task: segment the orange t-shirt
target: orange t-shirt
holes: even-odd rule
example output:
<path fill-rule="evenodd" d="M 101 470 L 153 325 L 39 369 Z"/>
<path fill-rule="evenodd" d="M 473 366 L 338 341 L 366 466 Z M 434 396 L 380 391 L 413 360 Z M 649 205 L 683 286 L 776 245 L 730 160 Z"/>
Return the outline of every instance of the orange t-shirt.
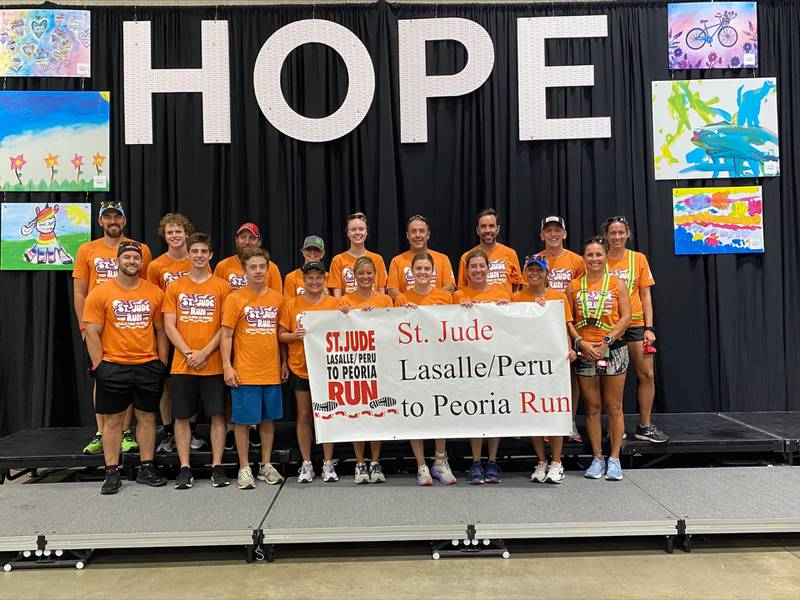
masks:
<path fill-rule="evenodd" d="M 328 281 L 328 285 L 330 289 L 339 289 L 343 291 L 343 294 L 352 292 L 356 290 L 357 286 L 353 269 L 357 259 L 348 252 L 344 252 L 335 256 L 332 261 L 330 267 Z M 376 270 L 374 288 L 386 287 L 387 279 L 387 274 L 385 264 L 383 259 L 380 255 L 367 251 L 365 255 L 369 257 L 375 262 Z"/>
<path fill-rule="evenodd" d="M 563 300 L 565 318 L 565 322 L 570 322 L 573 320 L 571 311 L 567 296 L 563 292 L 550 288 L 546 288 L 543 296 L 545 301 L 559 300 Z M 536 302 L 536 296 L 528 291 L 528 287 L 513 294 L 512 299 L 513 302 Z"/>
<path fill-rule="evenodd" d="M 632 320 L 630 327 L 644 327 L 644 313 L 642 301 L 638 289 L 654 286 L 655 282 L 650 269 L 648 261 L 645 255 L 628 249 L 622 257 L 617 259 L 607 258 L 607 270 L 610 274 L 619 278 L 630 291 Z M 633 269 L 634 273 L 633 284 L 629 285 L 630 252 L 633 256 Z"/>
<path fill-rule="evenodd" d="M 297 296 L 285 303 L 280 313 L 279 324 L 282 328 L 290 332 L 294 332 L 298 325 L 302 325 L 302 320 L 305 313 L 313 311 L 338 310 L 339 304 L 337 300 L 331 296 L 324 295 L 321 301 L 315 304 L 310 303 L 305 296 Z M 292 373 L 301 378 L 308 379 L 308 375 L 303 339 L 290 342 L 288 350 L 288 366 Z"/>
<path fill-rule="evenodd" d="M 523 284 L 518 258 L 514 250 L 498 242 L 493 249 L 487 253 L 489 260 L 489 271 L 487 275 L 487 282 L 491 285 L 500 285 L 507 289 L 509 297 L 513 291 L 513 285 Z M 463 254 L 459 262 L 458 277 L 458 288 L 467 288 L 469 284 L 466 267 L 466 256 L 471 252 L 481 247 L 477 246 Z"/>
<path fill-rule="evenodd" d="M 504 300 L 510 301 L 512 296 L 511 292 L 502 285 L 490 286 L 486 291 L 477 291 L 469 287 L 461 288 L 457 290 L 453 293 L 453 304 L 459 304 L 465 301 L 471 301 L 475 303 L 489 303 Z"/>
<path fill-rule="evenodd" d="M 236 291 L 247 285 L 247 279 L 238 256 L 234 255 L 219 262 L 216 266 L 213 272 L 214 275 L 228 282 L 232 290 Z M 267 287 L 276 291 L 282 293 L 282 283 L 280 270 L 274 262 L 270 259 L 268 267 L 268 274 L 265 282 Z"/>
<path fill-rule="evenodd" d="M 191 269 L 191 263 L 188 257 L 183 259 L 175 260 L 170 257 L 168 253 L 164 253 L 151 262 L 147 270 L 147 279 L 164 290 L 165 290 L 170 283 L 177 280 L 187 274 Z"/>
<path fill-rule="evenodd" d="M 158 287 L 145 280 L 139 280 L 139 284 L 135 289 L 129 290 L 119 285 L 115 278 L 94 289 L 87 295 L 82 318 L 82 322 L 103 325 L 101 337 L 104 361 L 121 364 L 142 364 L 159 359 L 157 348 L 154 324 L 162 322 L 161 307 L 164 295 Z"/>
<path fill-rule="evenodd" d="M 102 238 L 80 245 L 75 260 L 72 278 L 87 281 L 87 294 L 97 286 L 115 278 L 118 272 L 117 247 L 108 247 Z M 152 256 L 149 248 L 146 244 L 141 243 L 143 263 L 140 272 L 140 278 L 145 279 Z M 120 241 L 134 241 L 126 237 Z"/>
<path fill-rule="evenodd" d="M 196 283 L 188 276 L 182 277 L 166 288 L 162 312 L 176 315 L 176 327 L 182 338 L 191 349 L 200 350 L 206 346 L 220 329 L 223 303 L 230 291 L 229 285 L 223 279 L 213 276 L 201 283 Z M 208 356 L 206 368 L 200 370 L 194 369 L 187 364 L 185 355 L 175 349 L 171 373 L 193 375 L 218 375 L 223 372 L 220 354 L 218 348 Z"/>
<path fill-rule="evenodd" d="M 602 278 L 593 283 L 587 281 L 586 301 L 588 314 L 584 315 L 581 300 L 584 294 L 581 292 L 582 278 L 572 280 L 571 290 L 574 307 L 574 320 L 581 337 L 590 342 L 599 342 L 607 335 L 608 331 L 593 325 L 585 325 L 581 327 L 577 325 L 585 318 L 594 318 L 599 303 L 602 290 Z M 619 308 L 618 278 L 610 276 L 608 291 L 602 299 L 603 309 L 599 320 L 612 328 L 620 319 Z"/>
<path fill-rule="evenodd" d="M 565 250 L 563 254 L 556 258 L 552 258 L 546 255 L 543 250 L 541 254 L 547 257 L 548 265 L 547 283 L 550 288 L 566 293 L 569 290 L 572 280 L 582 277 L 587 272 L 583 258 L 577 254 L 569 250 Z"/>
<path fill-rule="evenodd" d="M 284 302 L 282 295 L 271 288 L 266 288 L 265 293 L 258 294 L 245 287 L 228 295 L 223 305 L 222 326 L 234 329 L 233 340 L 233 367 L 238 373 L 241 385 L 273 385 L 281 383 L 280 356 L 277 335 L 278 313 Z"/>
<path fill-rule="evenodd" d="M 299 267 L 286 275 L 283 288 L 283 292 L 284 296 L 287 300 L 303 294 L 304 292 L 304 284 L 303 275 L 301 269 Z M 323 293 L 327 293 L 329 275 L 326 272 L 324 282 L 325 289 Z"/>
<path fill-rule="evenodd" d="M 367 306 L 374 308 L 389 308 L 393 307 L 393 303 L 391 297 L 384 293 L 375 292 L 367 299 L 363 299 L 354 292 L 345 295 L 339 299 L 339 306 L 346 306 L 354 309 L 358 309 Z"/>
<path fill-rule="evenodd" d="M 427 295 L 421 295 L 410 288 L 396 297 L 394 301 L 396 307 L 405 306 L 410 302 L 419 306 L 436 305 L 448 305 L 453 303 L 453 295 L 448 291 L 443 289 L 433 288 Z"/>
<path fill-rule="evenodd" d="M 403 293 L 410 287 L 414 287 L 414 280 L 412 272 L 412 260 L 416 252 L 408 251 L 393 258 L 390 264 L 386 289 L 396 289 Z M 434 262 L 433 266 L 432 279 L 434 287 L 441 288 L 448 284 L 455 286 L 455 279 L 449 258 L 443 254 L 430 249 L 426 251 L 433 257 Z"/>

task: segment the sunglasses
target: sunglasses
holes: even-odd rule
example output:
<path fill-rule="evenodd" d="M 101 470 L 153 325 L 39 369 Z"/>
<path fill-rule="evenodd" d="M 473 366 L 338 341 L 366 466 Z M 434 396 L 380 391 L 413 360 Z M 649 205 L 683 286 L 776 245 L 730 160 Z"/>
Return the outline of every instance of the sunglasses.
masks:
<path fill-rule="evenodd" d="M 407 220 L 407 224 L 409 224 L 414 221 L 418 220 L 423 222 L 427 225 L 429 224 L 428 220 L 423 216 L 418 214 L 412 216 Z"/>

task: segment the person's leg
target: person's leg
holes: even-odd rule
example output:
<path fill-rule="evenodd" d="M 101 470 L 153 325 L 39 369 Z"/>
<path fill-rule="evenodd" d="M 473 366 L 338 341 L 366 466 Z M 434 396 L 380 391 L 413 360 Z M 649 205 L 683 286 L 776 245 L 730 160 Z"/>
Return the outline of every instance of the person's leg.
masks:
<path fill-rule="evenodd" d="M 441 438 L 443 439 L 435 439 L 435 453 L 440 456 L 446 455 L 446 441 L 448 440 Z"/>
<path fill-rule="evenodd" d="M 557 463 L 561 463 L 562 454 L 563 446 L 563 436 L 551 436 L 550 439 L 552 458 L 552 462 Z"/>
<path fill-rule="evenodd" d="M 602 457 L 601 408 L 600 390 L 598 376 L 579 376 L 578 379 L 582 397 L 584 401 L 586 420 L 586 427 L 590 442 L 593 452 L 596 457 Z"/>
<path fill-rule="evenodd" d="M 261 465 L 271 464 L 272 451 L 274 440 L 275 425 L 273 420 L 263 420 L 259 426 L 259 433 L 261 441 Z"/>
<path fill-rule="evenodd" d="M 141 462 L 145 463 L 153 461 L 155 448 L 155 439 L 156 423 L 155 412 L 150 412 L 143 410 L 135 409 L 135 415 L 137 420 L 136 437 L 139 446 Z"/>
<path fill-rule="evenodd" d="M 544 437 L 540 436 L 535 436 L 531 438 L 532 443 L 537 459 L 538 463 L 546 463 L 546 459 Z"/>
<path fill-rule="evenodd" d="M 575 441 L 581 441 L 581 437 L 577 430 L 576 419 L 576 414 L 577 416 L 581 397 L 581 388 L 578 381 L 578 377 L 573 369 L 571 369 L 571 390 L 573 402 L 572 411 L 572 429 L 573 433 L 571 437 Z"/>
<path fill-rule="evenodd" d="M 122 431 L 129 430 L 133 421 L 134 410 L 133 406 L 130 406 L 124 414 L 121 427 Z"/>
<path fill-rule="evenodd" d="M 190 454 L 191 432 L 189 420 L 175 418 L 174 423 L 174 432 L 177 451 L 179 458 L 181 467 L 190 467 Z M 137 438 L 138 436 L 138 427 L 137 429 Z"/>
<path fill-rule="evenodd" d="M 356 442 L 352 442 L 352 444 L 357 464 L 359 465 L 365 463 L 365 442 L 361 441 Z"/>
<path fill-rule="evenodd" d="M 213 415 L 211 418 L 211 424 L 210 437 L 212 449 L 212 466 L 221 465 L 224 450 L 224 446 L 226 434 L 226 420 L 224 415 Z"/>
<path fill-rule="evenodd" d="M 120 445 L 122 438 L 122 432 L 121 425 L 125 411 L 104 415 L 103 424 L 103 437 L 104 441 L 103 448 L 104 457 L 106 468 L 119 466 Z"/>
<path fill-rule="evenodd" d="M 323 454 L 324 460 L 328 461 L 333 459 L 334 447 L 335 447 L 334 443 L 323 443 Z"/>
<path fill-rule="evenodd" d="M 483 438 L 470 438 L 470 445 L 473 463 L 480 463 L 482 456 Z"/>
<path fill-rule="evenodd" d="M 209 435 L 212 452 L 212 467 L 221 465 L 225 445 L 226 429 L 225 404 L 225 389 L 224 378 L 220 375 L 198 377 L 198 385 L 199 395 L 204 414 L 210 419 L 211 426 Z"/>
<path fill-rule="evenodd" d="M 625 382 L 625 373 L 617 375 L 600 376 L 600 381 L 602 388 L 602 398 L 608 420 L 608 426 L 610 438 L 610 449 L 609 456 L 618 460 L 619 456 L 624 432 L 624 418 L 622 406 L 624 386 Z"/>
<path fill-rule="evenodd" d="M 497 453 L 499 448 L 501 438 L 489 438 L 487 442 L 488 462 L 496 462 Z"/>
<path fill-rule="evenodd" d="M 410 440 L 409 442 L 418 467 L 425 466 L 426 464 L 424 453 L 424 440 Z"/>
<path fill-rule="evenodd" d="M 296 408 L 296 432 L 298 444 L 303 461 L 311 461 L 311 449 L 313 437 L 312 424 L 312 418 L 311 395 L 309 391 L 295 390 Z"/>
<path fill-rule="evenodd" d="M 380 452 L 382 445 L 382 441 L 371 441 L 370 444 L 371 462 L 380 462 Z"/>
<path fill-rule="evenodd" d="M 165 426 L 169 425 L 173 425 L 172 411 L 172 407 L 169 381 L 165 381 L 164 387 L 159 407 L 162 422 Z"/>
<path fill-rule="evenodd" d="M 105 421 L 105 415 L 95 412 L 97 431 L 102 433 L 104 429 Z M 92 391 L 92 396 L 93 407 L 96 407 L 96 383 L 94 383 Z"/>
<path fill-rule="evenodd" d="M 236 442 L 236 449 L 240 467 L 242 468 L 249 466 L 249 445 L 248 443 L 250 424 L 241 424 L 234 422 L 234 430 Z"/>
<path fill-rule="evenodd" d="M 636 373 L 638 383 L 637 386 L 637 396 L 639 412 L 639 426 L 647 426 L 651 424 L 652 412 L 655 394 L 654 371 L 654 363 L 653 354 L 644 354 L 643 342 L 639 341 L 627 343 L 628 352 Z"/>

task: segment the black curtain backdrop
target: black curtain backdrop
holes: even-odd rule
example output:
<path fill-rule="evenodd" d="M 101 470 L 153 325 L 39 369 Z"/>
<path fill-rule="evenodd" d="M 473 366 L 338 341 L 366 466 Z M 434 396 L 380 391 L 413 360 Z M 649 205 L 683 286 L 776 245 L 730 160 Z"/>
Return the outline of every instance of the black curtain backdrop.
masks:
<path fill-rule="evenodd" d="M 674 78 L 773 76 L 778 77 L 781 145 L 781 177 L 764 179 L 766 255 L 676 258 L 673 251 L 671 188 L 682 182 L 656 182 L 652 170 L 650 81 L 671 78 L 666 57 L 666 4 L 657 2 L 525 6 L 431 5 L 204 7 L 92 8 L 92 79 L 84 81 L 69 79 L 6 79 L 7 89 L 68 89 L 112 91 L 112 193 L 89 195 L 93 202 L 116 197 L 128 206 L 130 235 L 150 244 L 156 255 L 165 249 L 156 232 L 158 219 L 167 211 L 180 211 L 215 238 L 218 259 L 231 253 L 235 227 L 245 219 L 259 223 L 265 232 L 265 244 L 284 274 L 302 260 L 298 248 L 306 233 L 321 233 L 328 245 L 328 259 L 345 248 L 343 216 L 359 209 L 370 217 L 369 247 L 389 259 L 406 248 L 403 233 L 406 216 L 420 212 L 432 221 L 431 247 L 449 254 L 453 261 L 474 242 L 474 214 L 491 205 L 502 215 L 501 240 L 523 255 L 539 247 L 538 222 L 548 212 L 565 215 L 573 250 L 609 215 L 627 214 L 634 227 L 633 247 L 648 254 L 655 277 L 654 300 L 658 338 L 656 407 L 658 411 L 800 410 L 800 401 L 787 384 L 798 363 L 798 217 L 796 202 L 800 184 L 795 164 L 799 149 L 800 73 L 800 5 L 793 1 L 759 1 L 760 67 L 753 71 L 674 72 Z M 30 427 L 92 423 L 90 388 L 72 306 L 72 281 L 69 273 L 1 272 L 0 277 L 0 434 Z M 283 24 L 313 16 L 338 22 L 353 31 L 370 51 L 376 74 L 375 99 L 363 123 L 345 138 L 322 144 L 300 142 L 278 133 L 260 113 L 253 91 L 252 70 L 260 46 Z M 200 94 L 155 95 L 153 146 L 125 146 L 123 134 L 122 22 L 136 19 L 152 21 L 154 69 L 200 67 L 200 20 L 215 17 L 229 21 L 231 76 L 232 144 L 203 145 Z M 469 96 L 428 101 L 429 141 L 425 144 L 399 144 L 397 20 L 436 16 L 471 18 L 485 28 L 493 38 L 497 60 L 488 82 Z M 547 116 L 612 116 L 612 139 L 518 142 L 516 19 L 524 16 L 608 14 L 608 38 L 548 41 L 547 64 L 594 64 L 596 86 L 551 90 Z M 305 45 L 291 54 L 282 71 L 284 91 L 291 105 L 307 116 L 323 116 L 338 108 L 348 81 L 340 58 L 322 45 Z M 428 74 L 457 72 L 467 59 L 463 47 L 450 41 L 428 44 Z M 9 194 L 6 201 L 83 201 L 85 195 Z M 625 409 L 636 411 L 630 374 Z"/>

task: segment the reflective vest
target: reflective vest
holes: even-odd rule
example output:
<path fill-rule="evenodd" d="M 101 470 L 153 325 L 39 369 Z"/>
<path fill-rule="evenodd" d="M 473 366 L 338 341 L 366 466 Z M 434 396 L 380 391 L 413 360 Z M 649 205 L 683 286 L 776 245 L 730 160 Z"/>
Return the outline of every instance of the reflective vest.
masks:
<path fill-rule="evenodd" d="M 581 279 L 581 288 L 578 294 L 578 300 L 583 318 L 573 326 L 578 329 L 591 325 L 606 331 L 611 331 L 614 327 L 605 323 L 601 320 L 606 299 L 611 292 L 609 291 L 610 277 L 609 273 L 606 271 L 603 276 L 602 287 L 598 298 L 598 302 L 592 317 L 587 317 L 589 312 L 588 299 L 588 283 L 586 274 Z"/>

